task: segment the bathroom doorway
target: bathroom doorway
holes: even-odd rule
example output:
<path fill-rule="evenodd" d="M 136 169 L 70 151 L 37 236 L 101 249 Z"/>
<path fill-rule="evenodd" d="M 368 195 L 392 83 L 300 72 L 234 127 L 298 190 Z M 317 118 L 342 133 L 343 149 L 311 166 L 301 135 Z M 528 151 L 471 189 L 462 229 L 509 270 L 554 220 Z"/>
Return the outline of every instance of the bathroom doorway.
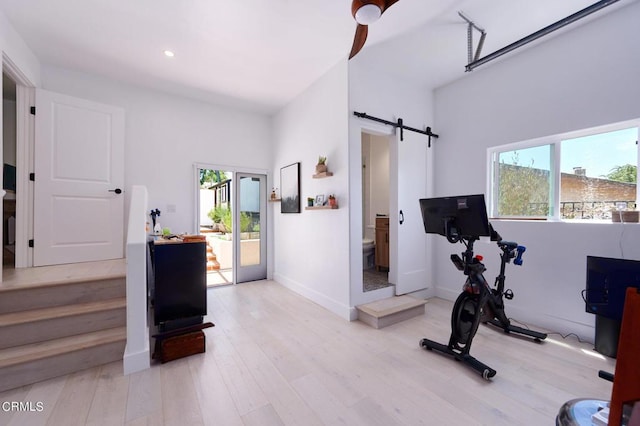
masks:
<path fill-rule="evenodd" d="M 362 239 L 363 267 L 363 288 L 364 292 L 390 287 L 389 279 L 390 263 L 389 259 L 390 233 L 389 221 L 390 203 L 390 149 L 389 136 L 372 134 L 363 132 L 361 136 L 362 156 Z"/>

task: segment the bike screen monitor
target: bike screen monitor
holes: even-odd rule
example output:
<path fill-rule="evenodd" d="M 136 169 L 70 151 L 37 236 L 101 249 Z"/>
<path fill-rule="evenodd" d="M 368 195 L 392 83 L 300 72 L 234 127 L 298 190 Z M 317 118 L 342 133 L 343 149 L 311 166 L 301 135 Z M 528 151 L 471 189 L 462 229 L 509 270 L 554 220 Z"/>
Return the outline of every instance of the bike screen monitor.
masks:
<path fill-rule="evenodd" d="M 446 236 L 452 243 L 456 240 L 474 238 L 491 235 L 491 228 L 487 218 L 486 206 L 483 194 L 419 199 L 426 234 L 431 233 Z"/>

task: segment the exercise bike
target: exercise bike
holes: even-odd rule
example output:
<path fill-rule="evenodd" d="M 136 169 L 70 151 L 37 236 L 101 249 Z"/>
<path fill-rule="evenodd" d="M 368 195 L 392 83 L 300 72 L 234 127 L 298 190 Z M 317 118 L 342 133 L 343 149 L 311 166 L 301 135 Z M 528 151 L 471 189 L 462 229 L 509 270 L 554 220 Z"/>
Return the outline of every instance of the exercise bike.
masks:
<path fill-rule="evenodd" d="M 420 200 L 426 232 L 443 234 L 450 243 L 463 243 L 466 249 L 461 256 L 454 254 L 450 256 L 455 266 L 467 276 L 462 292 L 455 301 L 451 318 L 451 334 L 448 346 L 425 338 L 419 341 L 421 347 L 428 350 L 435 350 L 449 355 L 471 367 L 486 380 L 495 376 L 496 371 L 469 354 L 472 341 L 481 322 L 501 328 L 506 333 L 515 333 L 530 337 L 538 343 L 547 338 L 546 334 L 513 325 L 504 312 L 504 298 L 510 301 L 513 297 L 512 289 L 504 290 L 506 264 L 512 261 L 517 265 L 522 265 L 522 256 L 526 249 L 515 242 L 504 241 L 488 222 L 483 195 Z M 500 272 L 495 281 L 495 288 L 491 288 L 483 274 L 486 270 L 481 256 L 474 255 L 474 244 L 481 236 L 488 236 L 496 242 L 501 251 L 501 263 Z"/>

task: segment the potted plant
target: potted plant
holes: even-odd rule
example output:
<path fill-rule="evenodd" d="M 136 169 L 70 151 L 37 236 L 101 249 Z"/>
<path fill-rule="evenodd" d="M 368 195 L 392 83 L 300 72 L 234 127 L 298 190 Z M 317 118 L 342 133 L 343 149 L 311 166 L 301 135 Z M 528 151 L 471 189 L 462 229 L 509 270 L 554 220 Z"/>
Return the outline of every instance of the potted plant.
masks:
<path fill-rule="evenodd" d="M 317 165 L 316 166 L 316 174 L 325 173 L 327 172 L 327 168 L 326 161 L 327 160 L 326 156 L 319 156 Z"/>
<path fill-rule="evenodd" d="M 337 206 L 337 201 L 334 195 L 332 194 L 330 194 L 328 198 L 329 204 L 329 206 L 333 207 Z"/>
<path fill-rule="evenodd" d="M 312 197 L 308 197 L 308 199 L 307 197 L 308 207 L 313 207 L 314 203 L 314 198 Z"/>

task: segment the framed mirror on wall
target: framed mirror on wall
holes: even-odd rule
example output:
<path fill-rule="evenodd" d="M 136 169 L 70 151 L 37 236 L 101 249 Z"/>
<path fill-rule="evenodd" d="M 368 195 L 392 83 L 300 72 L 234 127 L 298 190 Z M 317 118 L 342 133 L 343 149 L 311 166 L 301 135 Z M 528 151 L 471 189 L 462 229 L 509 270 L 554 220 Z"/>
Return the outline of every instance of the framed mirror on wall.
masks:
<path fill-rule="evenodd" d="M 301 213 L 300 194 L 300 163 L 297 162 L 281 168 L 280 174 L 281 190 L 281 213 Z"/>

